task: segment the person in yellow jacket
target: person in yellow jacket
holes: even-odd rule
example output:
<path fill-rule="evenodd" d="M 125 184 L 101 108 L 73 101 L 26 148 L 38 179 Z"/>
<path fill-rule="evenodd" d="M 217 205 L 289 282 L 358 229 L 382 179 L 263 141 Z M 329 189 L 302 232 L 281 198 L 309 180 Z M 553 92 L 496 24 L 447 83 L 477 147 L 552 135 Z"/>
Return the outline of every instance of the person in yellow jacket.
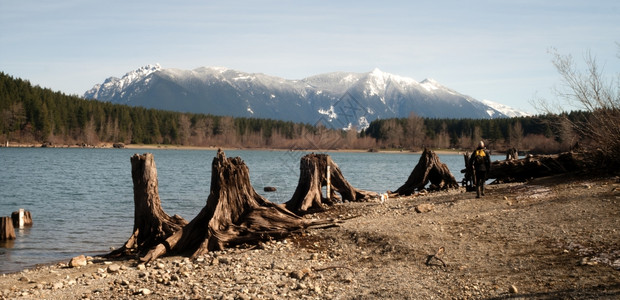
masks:
<path fill-rule="evenodd" d="M 480 141 L 476 150 L 472 154 L 470 158 L 469 163 L 474 171 L 474 181 L 476 185 L 477 197 L 475 198 L 479 198 L 484 195 L 484 184 L 488 177 L 488 173 L 490 170 L 491 161 L 490 163 L 490 154 L 485 148 L 484 142 Z"/>

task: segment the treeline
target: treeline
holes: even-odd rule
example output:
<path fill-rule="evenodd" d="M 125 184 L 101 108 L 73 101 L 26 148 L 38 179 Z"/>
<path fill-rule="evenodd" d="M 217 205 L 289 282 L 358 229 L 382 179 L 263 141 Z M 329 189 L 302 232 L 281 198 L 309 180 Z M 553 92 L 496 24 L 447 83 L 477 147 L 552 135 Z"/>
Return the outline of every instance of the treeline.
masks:
<path fill-rule="evenodd" d="M 57 145 L 100 145 L 104 143 L 147 144 L 167 144 L 193 146 L 296 149 L 371 149 L 382 148 L 418 150 L 423 147 L 471 149 L 479 140 L 484 139 L 492 149 L 502 150 L 511 147 L 542 152 L 554 152 L 572 146 L 577 138 L 558 129 L 557 124 L 553 125 L 556 118 L 550 116 L 483 120 L 426 119 L 411 114 L 410 118 L 378 120 L 371 123 L 369 128 L 360 132 L 335 129 L 328 126 L 316 126 L 284 121 L 207 115 L 156 110 L 84 99 L 31 85 L 29 82 L 0 73 L 0 142 L 23 143 L 29 144 L 46 143 Z M 575 113 L 577 119 L 581 115 Z"/>
<path fill-rule="evenodd" d="M 545 115 L 525 117 L 492 119 L 431 119 L 421 118 L 411 114 L 408 118 L 379 120 L 373 121 L 364 133 L 377 141 L 377 146 L 381 148 L 391 148 L 420 149 L 424 147 L 440 148 L 473 149 L 480 140 L 484 140 L 489 148 L 502 151 L 514 147 L 520 150 L 526 150 L 537 153 L 552 153 L 569 150 L 577 146 L 581 137 L 575 133 L 571 125 L 586 119 L 589 113 L 579 112 L 571 112 L 563 115 Z"/>

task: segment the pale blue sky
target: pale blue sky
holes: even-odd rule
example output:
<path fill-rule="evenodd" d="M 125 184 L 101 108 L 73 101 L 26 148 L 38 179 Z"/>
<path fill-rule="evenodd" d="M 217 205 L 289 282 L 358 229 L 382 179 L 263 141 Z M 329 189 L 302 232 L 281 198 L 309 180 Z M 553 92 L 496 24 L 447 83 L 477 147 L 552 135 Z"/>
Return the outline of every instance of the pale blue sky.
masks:
<path fill-rule="evenodd" d="M 564 54 L 572 54 L 579 61 L 587 50 L 595 55 L 608 74 L 618 74 L 620 67 L 620 1 L 571 1 L 516 0 L 510 1 L 184 1 L 83 1 L 0 0 L 0 70 L 12 76 L 29 80 L 34 84 L 71 94 L 80 95 L 109 76 L 120 77 L 129 71 L 148 64 L 160 63 L 164 68 L 192 69 L 204 66 L 221 66 L 248 72 L 258 72 L 294 80 L 331 71 L 369 72 L 374 68 L 420 81 L 429 77 L 448 87 L 478 99 L 486 99 L 535 113 L 529 102 L 535 97 L 554 98 L 551 89 L 561 83 L 547 51 L 552 47 Z"/>

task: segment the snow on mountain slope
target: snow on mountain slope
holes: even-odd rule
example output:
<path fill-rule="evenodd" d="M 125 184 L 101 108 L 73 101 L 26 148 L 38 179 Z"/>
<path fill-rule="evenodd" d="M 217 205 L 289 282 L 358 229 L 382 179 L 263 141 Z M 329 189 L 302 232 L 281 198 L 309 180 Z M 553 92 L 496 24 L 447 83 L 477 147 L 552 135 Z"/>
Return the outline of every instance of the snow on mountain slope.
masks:
<path fill-rule="evenodd" d="M 433 79 L 426 79 L 421 82 L 375 69 L 368 73 L 335 72 L 316 75 L 298 80 L 291 80 L 259 73 L 248 73 L 221 67 L 202 67 L 191 70 L 164 68 L 157 64 L 143 67 L 127 73 L 122 78 L 110 77 L 83 94 L 86 98 L 151 108 L 242 117 L 252 117 L 288 120 L 313 124 L 321 120 L 338 128 L 356 127 L 360 129 L 368 126 L 369 122 L 379 118 L 407 117 L 411 111 L 422 117 L 441 118 L 491 118 L 521 116 L 526 114 L 501 104 L 486 100 L 480 101 L 443 86 Z"/>
<path fill-rule="evenodd" d="M 85 93 L 84 98 L 99 99 L 111 98 L 122 93 L 124 88 L 129 86 L 135 82 L 142 79 L 152 73 L 162 69 L 158 63 L 153 65 L 148 65 L 127 73 L 121 78 L 111 77 L 105 80 L 103 84 L 97 84 L 91 89 Z"/>
<path fill-rule="evenodd" d="M 479 101 L 483 103 L 491 108 L 492 108 L 503 115 L 502 117 L 523 117 L 530 116 L 531 114 L 517 110 L 508 106 L 488 100 L 483 99 Z M 491 117 L 495 117 L 494 116 L 490 114 Z"/>
<path fill-rule="evenodd" d="M 325 92 L 333 94 L 340 95 L 344 93 L 364 75 L 363 73 L 339 72 L 333 72 L 313 76 L 302 79 L 300 82 L 304 83 L 306 88 L 315 91 L 315 93 L 320 94 Z"/>

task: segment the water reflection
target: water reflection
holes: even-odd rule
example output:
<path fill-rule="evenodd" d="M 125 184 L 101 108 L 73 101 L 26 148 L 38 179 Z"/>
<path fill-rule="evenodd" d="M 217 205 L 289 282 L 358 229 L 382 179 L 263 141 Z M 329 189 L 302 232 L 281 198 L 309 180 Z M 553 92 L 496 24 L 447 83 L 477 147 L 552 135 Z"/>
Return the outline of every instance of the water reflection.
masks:
<path fill-rule="evenodd" d="M 0 240 L 0 248 L 13 248 L 15 244 L 15 240 L 3 240 L 5 241 Z M 0 255 L 4 256 L 5 254 L 9 254 L 10 256 L 10 251 L 0 250 Z"/>

